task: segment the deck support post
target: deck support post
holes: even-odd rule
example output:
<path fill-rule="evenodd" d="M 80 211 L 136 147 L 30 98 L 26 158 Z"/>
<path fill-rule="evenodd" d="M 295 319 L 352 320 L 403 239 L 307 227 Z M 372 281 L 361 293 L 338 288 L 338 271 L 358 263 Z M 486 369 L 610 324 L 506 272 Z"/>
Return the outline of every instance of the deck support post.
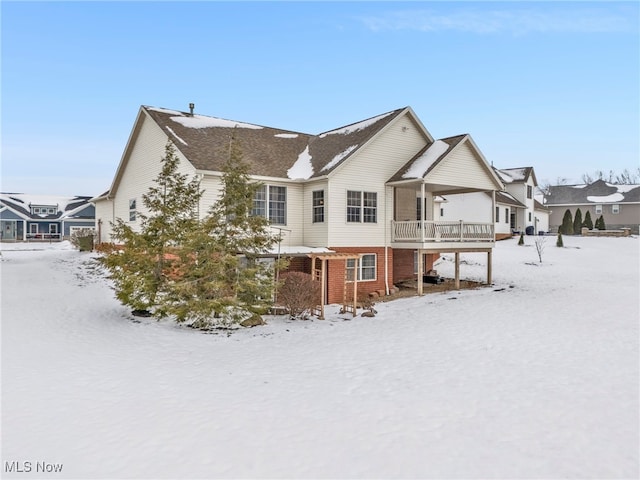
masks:
<path fill-rule="evenodd" d="M 458 289 L 460 288 L 460 252 L 455 252 L 455 288 Z"/>
<path fill-rule="evenodd" d="M 423 267 L 424 263 L 423 258 L 424 253 L 423 253 L 422 249 L 417 249 L 417 259 L 418 263 L 417 268 L 418 271 L 417 276 L 417 294 L 422 297 L 424 288 L 423 281 L 423 274 L 424 276 Z"/>
<path fill-rule="evenodd" d="M 490 285 L 492 284 L 492 250 L 490 249 L 487 253 L 487 284 Z"/>

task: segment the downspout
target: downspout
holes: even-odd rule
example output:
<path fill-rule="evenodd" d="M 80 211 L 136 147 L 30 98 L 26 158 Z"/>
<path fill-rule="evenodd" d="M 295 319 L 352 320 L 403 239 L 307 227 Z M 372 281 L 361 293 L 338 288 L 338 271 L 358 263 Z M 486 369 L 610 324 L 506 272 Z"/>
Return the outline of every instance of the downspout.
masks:
<path fill-rule="evenodd" d="M 388 233 L 390 236 L 391 230 L 387 231 L 388 223 L 387 217 L 388 201 L 385 200 L 384 219 L 385 230 L 384 235 L 384 265 L 385 287 L 385 291 L 386 295 L 390 295 L 390 291 L 388 277 Z M 388 200 L 388 190 L 385 194 L 386 200 Z M 385 186 L 386 191 L 389 187 Z"/>

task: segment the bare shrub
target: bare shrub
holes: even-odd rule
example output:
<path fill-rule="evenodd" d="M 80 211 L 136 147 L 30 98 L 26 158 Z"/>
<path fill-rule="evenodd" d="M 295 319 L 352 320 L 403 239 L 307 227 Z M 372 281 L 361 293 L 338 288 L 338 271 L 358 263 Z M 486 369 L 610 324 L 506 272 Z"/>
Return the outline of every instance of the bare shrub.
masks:
<path fill-rule="evenodd" d="M 542 263 L 543 259 L 543 253 L 544 251 L 546 238 L 543 236 L 537 236 L 535 240 L 535 244 L 540 263 Z"/>
<path fill-rule="evenodd" d="M 320 282 L 314 281 L 311 275 L 301 272 L 290 272 L 284 275 L 284 280 L 278 292 L 278 303 L 287 308 L 289 313 L 292 318 L 306 319 L 320 302 L 321 296 L 321 287 Z"/>

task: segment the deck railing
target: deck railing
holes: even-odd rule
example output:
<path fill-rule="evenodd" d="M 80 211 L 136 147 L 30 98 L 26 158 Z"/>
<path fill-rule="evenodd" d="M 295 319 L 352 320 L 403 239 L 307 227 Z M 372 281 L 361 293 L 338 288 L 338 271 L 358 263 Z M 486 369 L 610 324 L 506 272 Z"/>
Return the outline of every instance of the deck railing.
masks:
<path fill-rule="evenodd" d="M 399 242 L 494 242 L 494 225 L 490 223 L 466 222 L 460 221 L 456 222 L 446 221 L 392 221 L 392 242 Z"/>

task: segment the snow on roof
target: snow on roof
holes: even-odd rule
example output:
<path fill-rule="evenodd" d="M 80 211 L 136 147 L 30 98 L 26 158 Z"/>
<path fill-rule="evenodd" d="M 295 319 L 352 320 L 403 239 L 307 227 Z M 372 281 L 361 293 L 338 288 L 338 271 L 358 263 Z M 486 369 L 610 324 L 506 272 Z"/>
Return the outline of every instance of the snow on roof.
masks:
<path fill-rule="evenodd" d="M 496 170 L 496 172 L 500 178 L 503 182 L 504 183 L 513 183 L 514 179 L 513 178 L 502 171 L 500 170 Z"/>
<path fill-rule="evenodd" d="M 446 152 L 450 145 L 441 140 L 436 140 L 433 144 L 429 146 L 425 152 L 415 160 L 406 172 L 401 176 L 404 178 L 422 178 L 432 164 L 436 161 Z"/>
<path fill-rule="evenodd" d="M 23 194 L 14 194 L 16 193 L 9 194 L 1 193 L 0 198 L 13 203 L 19 203 L 27 209 L 29 205 L 40 206 L 57 206 L 59 210 L 64 210 L 68 204 L 75 200 L 78 201 L 76 197 L 43 195 Z"/>
<path fill-rule="evenodd" d="M 616 187 L 619 193 L 626 193 L 636 188 L 640 185 L 636 184 L 620 185 L 615 185 L 607 183 L 608 186 Z"/>
<path fill-rule="evenodd" d="M 199 115 L 187 115 L 179 114 L 179 115 L 171 117 L 171 120 L 188 128 L 197 128 L 195 129 L 216 127 L 229 128 L 235 128 L 262 129 L 265 127 L 246 123 Z"/>
<path fill-rule="evenodd" d="M 604 203 L 609 202 L 619 202 L 625 199 L 622 193 L 617 192 L 606 196 L 587 196 L 587 200 L 591 202 L 596 202 L 596 203 L 600 202 Z"/>
<path fill-rule="evenodd" d="M 300 135 L 297 134 L 287 133 L 283 133 L 279 134 L 275 134 L 274 137 L 281 138 L 296 138 Z"/>
<path fill-rule="evenodd" d="M 505 169 L 501 170 L 501 172 L 510 177 L 511 177 L 512 181 L 524 181 L 526 178 L 527 168 L 515 168 L 511 169 Z"/>
<path fill-rule="evenodd" d="M 352 145 L 344 150 L 344 151 L 338 154 L 329 162 L 322 168 L 322 171 L 328 170 L 332 168 L 336 165 L 344 158 L 348 155 L 359 146 L 357 145 Z"/>
<path fill-rule="evenodd" d="M 298 158 L 294 164 L 287 172 L 288 178 L 293 179 L 308 179 L 313 176 L 314 172 L 313 166 L 311 161 L 312 157 L 309 153 L 309 146 L 307 145 L 305 149 L 298 157 Z"/>
<path fill-rule="evenodd" d="M 328 249 L 323 247 L 319 247 L 297 246 L 279 246 L 275 245 L 267 252 L 270 254 L 279 254 L 284 256 L 291 255 L 305 255 L 311 253 L 334 253 L 334 251 Z"/>
<path fill-rule="evenodd" d="M 167 109 L 155 107 L 146 107 L 150 110 L 156 111 L 162 113 L 173 115 L 182 115 L 182 112 L 180 112 L 176 110 Z"/>
<path fill-rule="evenodd" d="M 188 146 L 188 144 L 181 138 L 168 126 L 166 126 L 166 129 L 179 141 L 186 146 Z"/>
<path fill-rule="evenodd" d="M 346 134 L 350 133 L 367 128 L 369 126 L 395 112 L 389 112 L 384 114 L 359 122 L 343 127 L 320 134 L 318 138 L 323 138 L 328 135 L 337 134 Z"/>

